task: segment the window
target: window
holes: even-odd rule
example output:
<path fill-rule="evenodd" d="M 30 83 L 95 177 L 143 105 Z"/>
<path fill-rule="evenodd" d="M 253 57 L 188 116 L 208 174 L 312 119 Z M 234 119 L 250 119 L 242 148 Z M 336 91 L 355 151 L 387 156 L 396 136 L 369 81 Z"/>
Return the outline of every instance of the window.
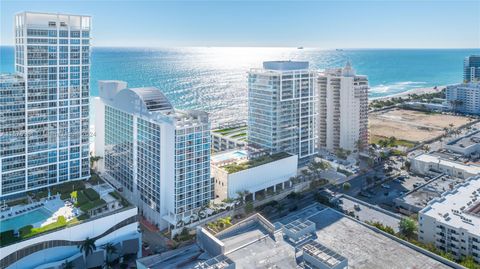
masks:
<path fill-rule="evenodd" d="M 49 27 L 55 27 L 56 26 L 56 22 L 52 21 L 49 21 L 48 24 Z"/>

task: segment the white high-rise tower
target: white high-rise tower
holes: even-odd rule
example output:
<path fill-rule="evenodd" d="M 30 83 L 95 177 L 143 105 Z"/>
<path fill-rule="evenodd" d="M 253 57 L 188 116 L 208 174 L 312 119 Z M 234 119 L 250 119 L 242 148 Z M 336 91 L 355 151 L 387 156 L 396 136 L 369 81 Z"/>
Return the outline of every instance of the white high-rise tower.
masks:
<path fill-rule="evenodd" d="M 90 42 L 91 18 L 88 16 L 25 12 L 15 15 L 15 74 L 10 76 L 3 75 L 0 81 L 0 198 L 69 181 L 89 178 L 89 85 L 90 63 Z"/>
<path fill-rule="evenodd" d="M 319 134 L 318 147 L 334 151 L 340 148 L 351 151 L 362 149 L 366 149 L 368 142 L 368 77 L 357 74 L 348 61 L 344 68 L 328 69 L 318 74 L 318 88 L 319 92 L 318 99 L 318 128 Z"/>
<path fill-rule="evenodd" d="M 309 68 L 309 62 L 287 61 L 272 61 L 263 63 L 263 69 L 253 69 L 249 72 L 248 89 L 248 139 L 249 145 L 264 149 L 271 153 L 285 152 L 297 155 L 299 159 L 304 159 L 315 154 L 317 137 L 316 124 L 316 100 L 317 96 L 316 85 L 316 72 Z"/>

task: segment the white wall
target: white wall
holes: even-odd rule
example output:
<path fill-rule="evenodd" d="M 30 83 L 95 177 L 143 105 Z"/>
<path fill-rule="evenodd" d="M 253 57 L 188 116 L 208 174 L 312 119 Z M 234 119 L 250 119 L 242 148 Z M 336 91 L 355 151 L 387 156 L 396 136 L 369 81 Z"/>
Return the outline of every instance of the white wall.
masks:
<path fill-rule="evenodd" d="M 227 192 L 228 198 L 233 198 L 237 197 L 237 192 L 247 190 L 252 193 L 259 191 L 283 182 L 288 181 L 290 177 L 296 176 L 297 172 L 298 159 L 297 154 L 286 158 L 248 169 L 244 170 L 228 175 L 227 181 L 225 185 L 227 185 Z M 217 184 L 215 184 L 215 188 L 217 188 Z M 215 193 L 217 193 L 217 189 L 215 189 Z"/>
<path fill-rule="evenodd" d="M 53 240 L 57 240 L 80 241 L 84 240 L 88 237 L 90 238 L 95 237 L 103 233 L 118 223 L 130 217 L 137 215 L 137 207 L 122 211 L 115 214 L 85 222 L 85 223 L 80 224 L 42 235 L 1 248 L 0 255 L 0 259 L 1 259 L 18 250 L 31 245 L 42 242 Z M 99 239 L 98 244 L 103 244 L 125 233 L 129 233 L 136 232 L 138 224 L 133 222 L 134 225 L 130 225 L 116 231 L 102 239 Z"/>

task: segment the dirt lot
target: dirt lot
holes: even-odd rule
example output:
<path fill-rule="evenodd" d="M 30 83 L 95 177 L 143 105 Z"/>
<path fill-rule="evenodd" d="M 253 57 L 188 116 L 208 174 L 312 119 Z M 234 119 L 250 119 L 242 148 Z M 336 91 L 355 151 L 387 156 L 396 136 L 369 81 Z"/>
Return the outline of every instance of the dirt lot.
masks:
<path fill-rule="evenodd" d="M 415 142 L 423 141 L 440 135 L 444 133 L 443 128 L 447 127 L 448 129 L 450 124 L 452 124 L 456 127 L 460 126 L 469 122 L 469 118 L 460 116 L 433 114 L 418 111 L 399 109 L 394 109 L 372 113 L 369 116 L 370 137 L 389 137 L 394 136 L 399 139 Z"/>

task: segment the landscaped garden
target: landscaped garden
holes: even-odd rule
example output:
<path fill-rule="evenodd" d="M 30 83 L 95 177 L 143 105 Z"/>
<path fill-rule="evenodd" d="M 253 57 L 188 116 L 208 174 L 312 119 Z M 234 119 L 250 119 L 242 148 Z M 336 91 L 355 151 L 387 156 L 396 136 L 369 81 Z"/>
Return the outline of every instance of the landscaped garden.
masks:
<path fill-rule="evenodd" d="M 237 163 L 228 164 L 221 167 L 224 169 L 230 174 L 234 173 L 251 168 L 265 164 L 278 160 L 291 156 L 287 153 L 282 152 L 276 154 L 260 156 L 260 157 L 243 162 Z"/>

